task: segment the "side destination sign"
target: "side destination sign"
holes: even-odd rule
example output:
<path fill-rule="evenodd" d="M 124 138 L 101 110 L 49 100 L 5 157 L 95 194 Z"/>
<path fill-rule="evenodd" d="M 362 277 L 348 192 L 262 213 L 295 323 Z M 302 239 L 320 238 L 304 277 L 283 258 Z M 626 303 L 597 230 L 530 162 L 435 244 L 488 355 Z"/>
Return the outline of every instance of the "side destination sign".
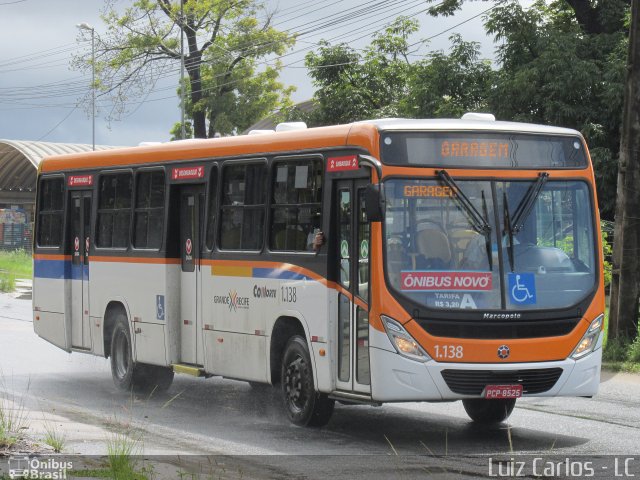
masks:
<path fill-rule="evenodd" d="M 79 176 L 68 176 L 68 187 L 83 186 L 93 186 L 93 175 L 81 175 Z"/>
<path fill-rule="evenodd" d="M 173 168 L 172 173 L 172 179 L 176 180 L 199 179 L 204 177 L 204 166 L 196 166 L 194 167 L 187 167 Z"/>
<path fill-rule="evenodd" d="M 327 158 L 327 172 L 332 172 L 353 170 L 357 170 L 359 167 L 358 162 L 357 155 L 348 155 L 350 156 L 332 157 Z"/>

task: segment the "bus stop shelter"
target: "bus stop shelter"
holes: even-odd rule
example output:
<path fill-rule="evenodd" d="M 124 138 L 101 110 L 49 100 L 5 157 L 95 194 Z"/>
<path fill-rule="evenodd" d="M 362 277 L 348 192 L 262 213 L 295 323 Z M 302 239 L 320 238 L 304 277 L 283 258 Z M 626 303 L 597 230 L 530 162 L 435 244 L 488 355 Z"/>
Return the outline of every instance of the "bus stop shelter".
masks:
<path fill-rule="evenodd" d="M 48 156 L 72 153 L 88 152 L 92 151 L 92 145 L 84 144 L 59 143 L 32 141 L 0 140 L 0 250 L 10 250 L 23 248 L 30 251 L 35 205 L 37 170 L 41 160 Z M 96 150 L 115 148 L 110 146 L 96 146 Z"/>

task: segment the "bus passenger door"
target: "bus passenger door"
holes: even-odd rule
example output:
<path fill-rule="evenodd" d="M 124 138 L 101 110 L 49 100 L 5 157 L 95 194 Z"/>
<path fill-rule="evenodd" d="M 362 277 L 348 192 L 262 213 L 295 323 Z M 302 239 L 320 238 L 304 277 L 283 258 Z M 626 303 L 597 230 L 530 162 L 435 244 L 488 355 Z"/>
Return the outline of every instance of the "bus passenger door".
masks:
<path fill-rule="evenodd" d="M 181 263 L 181 287 L 180 300 L 181 322 L 181 362 L 186 364 L 199 365 L 204 365 L 204 354 L 202 339 L 201 289 L 201 254 L 205 199 L 203 186 L 183 186 L 180 190 L 180 241 Z"/>
<path fill-rule="evenodd" d="M 91 350 L 92 346 L 91 341 L 91 331 L 89 305 L 89 261 L 91 205 L 92 201 L 91 191 L 71 191 L 71 196 L 69 222 L 70 220 L 70 233 L 69 237 L 71 256 L 71 348 Z"/>
<path fill-rule="evenodd" d="M 371 393 L 370 379 L 368 302 L 369 294 L 369 238 L 370 226 L 367 220 L 364 207 L 364 190 L 369 181 L 364 179 L 355 180 L 339 180 L 334 183 L 334 188 L 337 211 L 334 226 L 337 237 L 337 251 L 334 257 L 338 263 L 338 310 L 337 315 L 338 323 L 337 342 L 336 383 L 338 390 L 363 394 Z"/>

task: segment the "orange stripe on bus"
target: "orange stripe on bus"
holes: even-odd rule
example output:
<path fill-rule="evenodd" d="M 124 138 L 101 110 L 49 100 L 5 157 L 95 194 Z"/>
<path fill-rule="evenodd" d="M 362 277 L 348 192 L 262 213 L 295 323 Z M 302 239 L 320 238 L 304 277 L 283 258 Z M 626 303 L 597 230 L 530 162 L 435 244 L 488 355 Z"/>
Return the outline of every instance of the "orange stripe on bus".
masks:
<path fill-rule="evenodd" d="M 34 254 L 33 257 L 34 260 L 71 260 L 71 255 L 46 254 Z"/>

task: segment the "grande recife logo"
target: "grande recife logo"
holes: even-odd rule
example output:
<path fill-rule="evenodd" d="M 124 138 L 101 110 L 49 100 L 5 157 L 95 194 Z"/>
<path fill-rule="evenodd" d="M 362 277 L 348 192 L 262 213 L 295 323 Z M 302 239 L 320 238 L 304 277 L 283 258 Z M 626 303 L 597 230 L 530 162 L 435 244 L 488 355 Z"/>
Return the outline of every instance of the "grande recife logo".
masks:
<path fill-rule="evenodd" d="M 405 271 L 401 273 L 401 289 L 405 291 L 488 291 L 492 290 L 492 272 L 487 272 L 465 271 L 464 272 L 448 271 Z"/>

